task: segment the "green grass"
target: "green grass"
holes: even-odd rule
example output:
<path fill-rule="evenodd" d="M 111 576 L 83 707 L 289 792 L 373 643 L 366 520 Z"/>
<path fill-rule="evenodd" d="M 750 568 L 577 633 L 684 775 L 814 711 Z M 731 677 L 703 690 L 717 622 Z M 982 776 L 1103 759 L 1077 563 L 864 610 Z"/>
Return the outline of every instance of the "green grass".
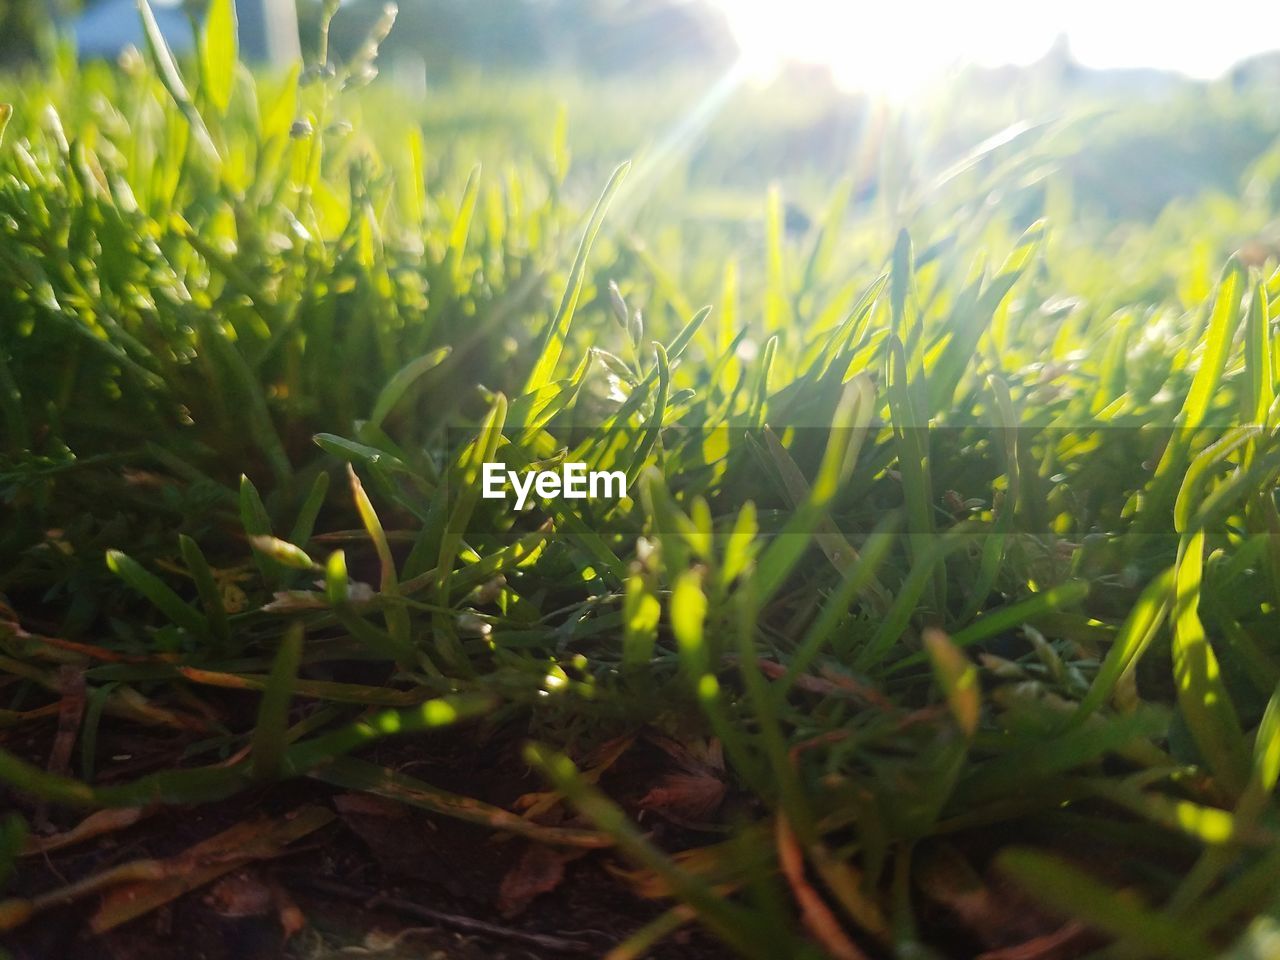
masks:
<path fill-rule="evenodd" d="M 64 665 L 84 676 L 88 706 L 69 776 L 0 749 L 0 778 L 20 796 L 83 808 L 214 802 L 269 781 L 308 775 L 553 842 L 615 848 L 647 884 L 688 905 L 635 935 L 635 950 L 694 917 L 744 956 L 960 955 L 1002 925 L 995 905 L 976 917 L 963 906 L 1014 885 L 1049 912 L 1095 930 L 1107 957 L 1260 956 L 1275 918 L 1280 710 L 1277 386 L 1280 271 L 1226 257 L 1275 214 L 1277 153 L 1259 155 L 1241 182 L 1249 203 L 1210 190 L 1172 205 L 1152 222 L 1105 220 L 1064 186 L 1082 124 L 1049 124 L 975 152 L 942 176 L 913 175 L 850 211 L 851 178 L 802 237 L 787 231 L 780 191 L 724 223 L 698 220 L 701 188 L 634 169 L 572 175 L 564 135 L 480 170 L 464 150 L 493 151 L 488 137 L 443 146 L 376 109 L 389 95 L 361 90 L 371 61 L 263 78 L 236 66 L 224 17 L 212 17 L 198 63 L 174 65 L 161 46 L 117 71 L 68 63 L 18 88 L 0 152 L 0 492 L 9 508 L 0 537 L 0 587 L 17 613 L 0 623 L 0 729 L 48 722 L 26 714 L 57 700 Z M 729 838 L 694 853 L 663 850 L 573 761 L 602 739 L 647 728 L 721 743 L 732 794 Z M 581 831 L 540 825 L 345 757 L 375 740 L 475 721 L 529 732 L 528 758 L 585 818 Z M 125 782 L 95 782 L 99 723 L 182 728 L 217 687 L 260 693 L 254 715 L 228 718 L 177 767 Z M 568 459 L 627 473 L 632 495 L 619 502 L 546 501 L 522 516 L 477 496 L 481 462 L 524 465 Z M 378 684 L 316 678 L 321 667 L 355 662 Z M 898 160 L 888 137 L 874 147 L 888 172 Z M 21 830 L 5 822 L 2 872 Z M 955 891 L 956 858 L 966 865 L 969 901 Z"/>

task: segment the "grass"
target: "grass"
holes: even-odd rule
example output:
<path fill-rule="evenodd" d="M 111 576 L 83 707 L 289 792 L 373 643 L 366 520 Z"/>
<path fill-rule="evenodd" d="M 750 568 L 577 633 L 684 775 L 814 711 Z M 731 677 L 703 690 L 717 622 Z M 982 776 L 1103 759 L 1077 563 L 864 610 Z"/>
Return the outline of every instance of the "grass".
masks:
<path fill-rule="evenodd" d="M 0 690 L 4 730 L 32 730 L 72 704 L 67 671 L 84 683 L 69 755 L 45 768 L 5 746 L 0 776 L 16 798 L 85 809 L 207 803 L 295 776 L 365 790 L 554 844 L 614 848 L 637 889 L 675 903 L 614 955 L 632 957 L 694 918 L 743 956 L 945 956 L 1058 935 L 1072 955 L 1144 957 L 1262 956 L 1275 917 L 1280 710 L 1277 391 L 1279 274 L 1274 257 L 1221 260 L 1275 213 L 1274 152 L 1249 168 L 1250 205 L 1211 192 L 1174 204 L 1152 223 L 1099 221 L 1045 166 L 1070 157 L 1071 123 L 1036 128 L 977 151 L 942 177 L 912 179 L 848 216 L 851 179 L 803 236 L 788 232 L 781 192 L 761 198 L 757 232 L 682 224 L 681 196 L 647 195 L 643 168 L 600 177 L 594 210 L 570 172 L 566 139 L 484 171 L 445 153 L 412 126 L 358 118 L 377 48 L 332 72 L 323 50 L 286 78 L 254 77 L 237 65 L 224 3 L 215 3 L 197 63 L 175 65 L 160 42 L 118 70 L 63 64 L 17 89 L 0 153 L 0 489 L 9 508 L 0 543 Z M 661 849 L 580 762 L 602 741 L 646 729 L 721 748 L 728 801 L 691 818 L 732 830 L 696 850 Z M 528 736 L 527 759 L 580 819 L 547 824 L 380 769 L 352 755 L 371 742 L 466 723 Z M 522 516 L 477 495 L 481 463 L 525 465 L 571 460 L 627 473 L 631 495 L 617 502 L 542 501 Z M 101 782 L 97 735 L 102 724 L 168 728 L 188 741 L 182 764 L 136 778 Z M 259 704 L 247 717 L 218 708 L 218 690 L 249 691 Z M 0 833 L 0 869 L 24 847 L 16 813 Z M 1040 923 L 1019 928 L 1002 902 L 1013 889 Z M 0 921 L 15 926 L 39 907 L 11 898 Z"/>

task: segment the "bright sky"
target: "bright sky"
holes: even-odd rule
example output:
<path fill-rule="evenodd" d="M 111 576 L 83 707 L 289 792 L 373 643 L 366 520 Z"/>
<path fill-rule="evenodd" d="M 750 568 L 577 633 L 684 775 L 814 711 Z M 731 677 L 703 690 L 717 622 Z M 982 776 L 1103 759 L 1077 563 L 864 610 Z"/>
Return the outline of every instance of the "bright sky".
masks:
<path fill-rule="evenodd" d="M 988 65 L 1031 62 L 1042 56 L 1059 34 L 1066 33 L 1076 60 L 1093 67 L 1157 67 L 1200 77 L 1214 77 L 1245 56 L 1280 47 L 1280 6 L 1272 0 L 1171 0 L 1006 0 L 715 0 L 726 12 L 745 55 L 763 72 L 783 58 L 829 65 L 838 81 L 852 88 L 866 88 L 889 94 L 909 92 L 960 59 Z"/>

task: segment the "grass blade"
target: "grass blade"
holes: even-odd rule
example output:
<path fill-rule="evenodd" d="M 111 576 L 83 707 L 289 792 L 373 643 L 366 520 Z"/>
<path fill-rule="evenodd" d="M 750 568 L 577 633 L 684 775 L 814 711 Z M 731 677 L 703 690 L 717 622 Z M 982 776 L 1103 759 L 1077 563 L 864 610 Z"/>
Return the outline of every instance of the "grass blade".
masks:
<path fill-rule="evenodd" d="M 541 338 L 537 350 L 537 359 L 522 393 L 532 393 L 551 381 L 567 338 L 584 282 L 587 259 L 608 208 L 630 167 L 629 161 L 615 169 L 591 215 L 579 246 L 560 305 Z"/>
<path fill-rule="evenodd" d="M 184 535 L 179 536 L 181 554 L 195 585 L 214 640 L 225 653 L 230 642 L 230 630 L 227 614 L 221 595 L 206 559 L 195 541 Z"/>
<path fill-rule="evenodd" d="M 997 857 L 998 868 L 1034 897 L 1053 909 L 1082 919 L 1092 927 L 1113 937 L 1132 955 L 1161 960 L 1201 960 L 1215 955 L 1216 951 L 1180 923 L 1146 909 L 1131 896 L 1122 895 L 1104 886 L 1084 872 L 1054 856 L 1024 849 L 1007 849 Z"/>
<path fill-rule="evenodd" d="M 1174 673 L 1179 705 L 1203 759 L 1223 788 L 1234 795 L 1243 790 L 1248 778 L 1247 753 L 1238 718 L 1222 677 L 1217 658 L 1210 645 L 1198 613 L 1203 570 L 1204 532 L 1184 538 L 1177 568 L 1173 620 L 1174 627 L 1173 650 Z"/>
<path fill-rule="evenodd" d="M 280 774 L 287 743 L 288 715 L 303 649 L 304 630 L 302 624 L 294 623 L 287 631 L 282 640 L 262 698 L 252 739 L 251 754 L 252 775 L 256 779 L 263 781 L 276 779 Z"/>
<path fill-rule="evenodd" d="M 226 115 L 234 89 L 235 71 L 239 61 L 238 52 L 238 25 L 234 0 L 211 0 L 200 40 L 201 77 L 204 83 L 204 93 L 219 115 Z"/>
<path fill-rule="evenodd" d="M 183 81 L 168 45 L 147 0 L 136 0 L 138 10 L 148 50 L 161 82 L 187 121 L 196 140 L 215 162 L 220 162 L 220 157 L 203 119 L 199 113 Z"/>
<path fill-rule="evenodd" d="M 211 634 L 210 626 L 206 618 L 186 604 L 176 593 L 161 580 L 125 554 L 116 550 L 107 550 L 106 562 L 109 569 L 135 590 L 145 597 L 175 624 L 198 638 L 208 638 Z"/>

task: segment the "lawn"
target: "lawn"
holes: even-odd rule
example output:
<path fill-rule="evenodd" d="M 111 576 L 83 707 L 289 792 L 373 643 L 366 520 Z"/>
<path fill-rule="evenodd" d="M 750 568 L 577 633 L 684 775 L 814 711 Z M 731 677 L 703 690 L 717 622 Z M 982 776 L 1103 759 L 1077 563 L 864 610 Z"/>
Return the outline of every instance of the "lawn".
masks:
<path fill-rule="evenodd" d="M 1192 86 L 1153 105 L 1078 99 L 1030 124 L 994 95 L 981 109 L 962 95 L 917 114 L 808 92 L 803 76 L 766 91 L 696 76 L 669 83 L 465 80 L 412 97 L 374 74 L 389 16 L 354 57 L 333 69 L 323 46 L 285 76 L 240 65 L 226 0 L 214 0 L 196 58 L 176 63 L 161 40 L 111 66 L 60 61 L 0 81 L 0 523 L 0 947 L 17 957 L 350 955 L 705 957 L 1266 958 L 1280 935 L 1280 402 L 1279 119 L 1265 96 Z M 567 463 L 625 478 L 625 494 L 487 498 L 485 463 L 564 475 Z"/>

